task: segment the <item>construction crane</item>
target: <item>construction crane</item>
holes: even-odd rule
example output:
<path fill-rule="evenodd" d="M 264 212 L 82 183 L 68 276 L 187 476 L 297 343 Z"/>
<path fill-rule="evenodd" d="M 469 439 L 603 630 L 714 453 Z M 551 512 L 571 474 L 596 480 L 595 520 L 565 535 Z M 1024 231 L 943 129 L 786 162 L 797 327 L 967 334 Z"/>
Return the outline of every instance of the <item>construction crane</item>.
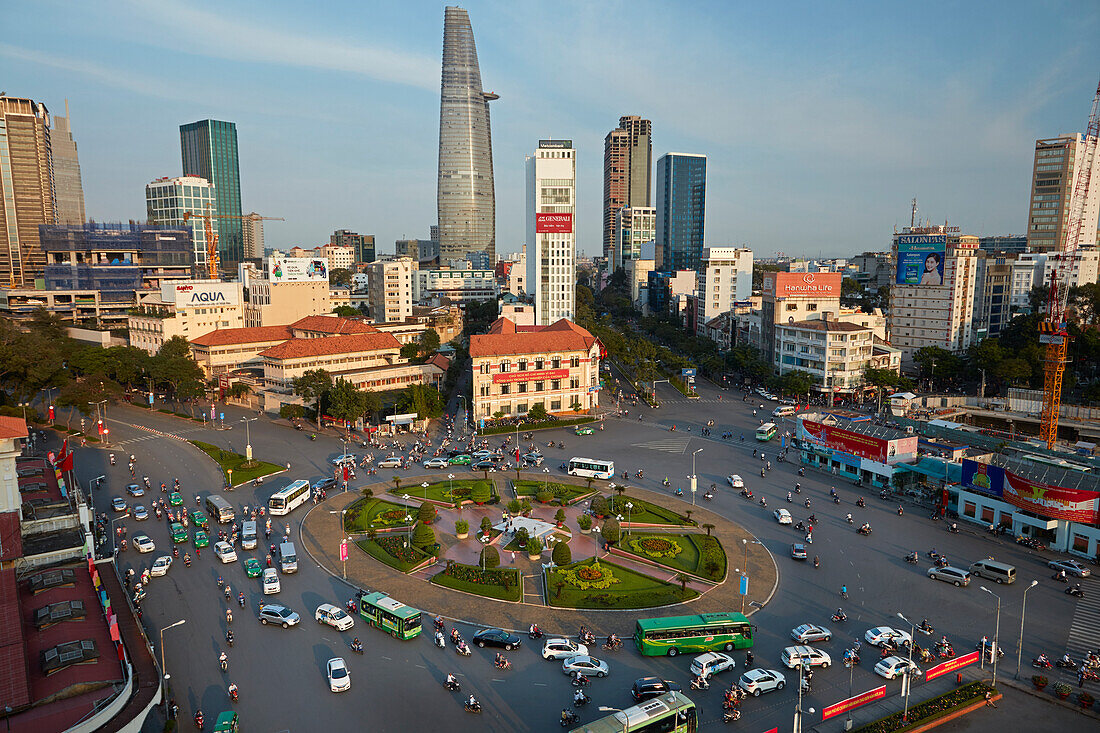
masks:
<path fill-rule="evenodd" d="M 1053 449 L 1057 440 L 1063 376 L 1068 360 L 1068 347 L 1070 339 L 1066 321 L 1066 314 L 1070 279 L 1085 223 L 1085 209 L 1091 183 L 1091 177 L 1100 129 L 1100 83 L 1093 100 L 1087 131 L 1082 144 L 1076 152 L 1075 159 L 1079 167 L 1071 198 L 1065 236 L 1060 243 L 1059 261 L 1052 274 L 1048 295 L 1046 320 L 1039 323 L 1039 342 L 1045 346 L 1043 407 L 1041 413 L 1040 436 L 1049 449 Z"/>
<path fill-rule="evenodd" d="M 218 275 L 218 265 L 219 261 L 217 249 L 218 235 L 213 232 L 212 219 L 221 219 L 279 221 L 286 221 L 281 217 L 269 217 L 252 214 L 248 215 L 214 214 L 209 211 L 210 207 L 207 203 L 207 213 L 199 213 L 188 211 L 184 212 L 183 220 L 186 225 L 188 218 L 200 218 L 204 220 L 204 229 L 207 253 L 207 270 L 209 279 L 216 280 Z"/>

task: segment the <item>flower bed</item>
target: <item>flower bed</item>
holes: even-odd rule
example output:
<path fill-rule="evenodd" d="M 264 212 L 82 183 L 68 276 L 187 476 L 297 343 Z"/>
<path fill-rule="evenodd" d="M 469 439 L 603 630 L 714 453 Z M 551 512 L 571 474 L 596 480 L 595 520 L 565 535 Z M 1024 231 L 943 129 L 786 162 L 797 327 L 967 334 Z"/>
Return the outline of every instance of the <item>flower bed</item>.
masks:
<path fill-rule="evenodd" d="M 425 489 L 418 484 L 403 482 L 400 488 L 392 488 L 388 490 L 389 494 L 400 496 L 408 495 L 413 497 L 455 506 L 472 500 L 472 495 L 475 485 L 486 483 L 489 487 L 489 504 L 497 501 L 495 488 L 492 482 L 481 479 L 465 479 L 445 480 L 431 484 Z"/>
<path fill-rule="evenodd" d="M 697 597 L 698 593 L 691 589 L 683 591 L 679 585 L 662 581 L 607 561 L 598 562 L 599 580 L 593 571 L 597 563 L 590 558 L 570 565 L 547 570 L 545 576 L 549 606 L 569 608 L 610 609 L 640 609 L 683 602 Z M 610 577 L 613 581 L 606 589 L 593 585 L 606 582 L 605 577 Z"/>
<path fill-rule="evenodd" d="M 639 535 L 631 533 L 616 551 L 636 554 L 638 556 L 674 570 L 679 570 L 713 582 L 719 582 L 725 577 L 727 570 L 727 560 L 725 552 L 717 538 L 699 533 L 673 534 L 655 534 Z"/>
<path fill-rule="evenodd" d="M 530 497 L 535 498 L 545 488 L 552 492 L 553 498 L 549 503 L 557 505 L 567 506 L 578 498 L 591 493 L 586 487 L 552 482 L 545 482 L 533 480 L 512 480 L 512 486 L 516 495 L 522 497 Z"/>
<path fill-rule="evenodd" d="M 522 600 L 522 580 L 519 570 L 514 568 L 499 568 L 484 570 L 477 566 L 449 562 L 444 570 L 432 577 L 431 582 L 441 586 L 490 598 L 515 602 Z"/>
<path fill-rule="evenodd" d="M 957 709 L 981 700 L 988 693 L 996 694 L 996 690 L 981 682 L 973 682 L 909 708 L 908 722 L 902 722 L 903 713 L 899 712 L 855 729 L 857 733 L 890 733 L 910 728 L 933 721 L 949 714 Z"/>
<path fill-rule="evenodd" d="M 405 546 L 406 538 L 402 536 L 384 536 L 373 540 L 362 540 L 356 543 L 360 548 L 379 561 L 402 572 L 408 572 L 431 558 L 429 554 L 411 545 Z"/>
<path fill-rule="evenodd" d="M 652 558 L 672 558 L 683 552 L 682 548 L 674 541 L 664 537 L 652 536 L 630 537 L 627 543 L 634 552 Z"/>
<path fill-rule="evenodd" d="M 371 497 L 360 499 L 352 504 L 348 509 L 345 515 L 345 529 L 350 532 L 368 532 L 372 526 L 376 529 L 383 529 L 404 526 L 409 524 L 405 519 L 406 514 L 416 519 L 416 509 L 380 499 Z"/>

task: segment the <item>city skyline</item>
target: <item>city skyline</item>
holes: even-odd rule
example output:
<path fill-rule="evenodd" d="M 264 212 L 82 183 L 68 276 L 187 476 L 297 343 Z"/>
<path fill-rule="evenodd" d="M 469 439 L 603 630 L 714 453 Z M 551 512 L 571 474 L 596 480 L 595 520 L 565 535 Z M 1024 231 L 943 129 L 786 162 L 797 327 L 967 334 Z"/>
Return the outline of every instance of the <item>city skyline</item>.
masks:
<path fill-rule="evenodd" d="M 888 247 L 891 228 L 908 223 L 908 199 L 918 197 L 923 215 L 977 234 L 1022 233 L 1026 230 L 1034 141 L 1083 129 L 1096 79 L 1088 44 L 1100 24 L 1100 12 L 1082 5 L 1075 13 L 1051 14 L 1023 3 L 897 12 L 861 2 L 830 10 L 807 4 L 800 13 L 641 3 L 631 14 L 631 32 L 618 39 L 605 32 L 618 24 L 615 7 L 563 6 L 563 23 L 538 24 L 536 10 L 476 3 L 467 7 L 474 20 L 482 75 L 502 98 L 493 111 L 498 251 L 516 251 L 524 241 L 523 158 L 550 131 L 572 139 L 578 152 L 577 237 L 581 254 L 599 254 L 602 243 L 602 141 L 621 116 L 635 114 L 654 121 L 653 156 L 685 149 L 708 155 L 707 246 L 746 245 L 764 257 L 778 251 L 808 256 L 832 256 Z M 241 143 L 241 183 L 249 210 L 288 219 L 265 230 L 269 247 L 323 244 L 337 227 L 375 234 L 383 253 L 399 238 L 420 236 L 436 219 L 434 195 L 439 105 L 439 28 L 444 6 L 370 8 L 338 4 L 314 12 L 275 3 L 258 23 L 246 8 L 215 12 L 212 5 L 118 3 L 115 13 L 56 4 L 11 8 L 8 17 L 31 33 L 49 31 L 54 47 L 1 43 L 9 95 L 32 98 L 59 112 L 70 98 L 89 218 L 105 221 L 143 218 L 143 185 L 161 176 L 179 176 L 178 125 L 205 118 L 237 121 Z M 182 81 L 167 86 L 153 65 L 195 67 Z M 571 48 L 552 69 L 530 51 L 560 46 Z M 1006 51 L 1025 45 L 1045 63 L 1039 67 Z M 201 24 L 205 32 L 185 41 L 167 30 Z M 693 55 L 677 53 L 679 33 L 692 33 Z M 288 171 L 299 177 L 307 191 L 283 186 Z M 285 144 L 308 125 L 315 129 L 295 146 Z M 624 54 L 631 57 L 631 75 L 619 80 Z M 722 29 L 739 28 L 735 44 Z"/>

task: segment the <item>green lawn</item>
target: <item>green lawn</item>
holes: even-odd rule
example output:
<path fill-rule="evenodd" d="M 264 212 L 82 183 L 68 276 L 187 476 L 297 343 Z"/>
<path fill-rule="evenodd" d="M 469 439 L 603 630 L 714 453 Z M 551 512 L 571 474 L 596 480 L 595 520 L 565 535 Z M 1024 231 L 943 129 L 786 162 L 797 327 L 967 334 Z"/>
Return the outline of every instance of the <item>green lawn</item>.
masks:
<path fill-rule="evenodd" d="M 197 447 L 216 461 L 229 481 L 229 471 L 232 471 L 232 485 L 239 485 L 253 480 L 258 477 L 273 474 L 283 470 L 285 466 L 255 460 L 247 462 L 245 456 L 225 450 L 213 445 L 198 441 L 188 441 L 193 445 Z"/>
<path fill-rule="evenodd" d="M 548 503 L 561 505 L 565 505 L 578 497 L 592 492 L 584 486 L 529 480 L 512 480 L 511 482 L 516 494 L 521 497 L 529 497 L 533 500 L 539 491 L 545 487 L 554 493 L 554 499 Z"/>
<path fill-rule="evenodd" d="M 567 427 L 588 423 L 595 422 L 597 418 L 587 416 L 576 418 L 568 418 L 557 420 L 550 420 L 538 422 L 526 422 L 519 425 L 520 432 Z M 516 432 L 516 425 L 504 425 L 481 428 L 477 431 L 480 436 Z"/>
<path fill-rule="evenodd" d="M 425 489 L 419 483 L 409 482 L 402 482 L 400 488 L 390 488 L 387 493 L 397 496 L 403 496 L 407 494 L 412 498 L 428 499 L 439 502 L 448 503 L 455 507 L 461 501 L 470 500 L 473 487 L 477 484 L 487 484 L 490 489 L 490 504 L 496 495 L 495 488 L 492 481 L 487 481 L 483 479 L 465 478 L 459 479 L 445 480 L 431 484 Z"/>
<path fill-rule="evenodd" d="M 590 558 L 570 565 L 547 571 L 547 585 L 550 605 L 564 608 L 623 609 L 648 608 L 687 601 L 697 597 L 698 593 L 689 588 L 683 593 L 678 585 L 663 582 L 608 561 L 600 561 L 600 569 L 609 569 L 619 582 L 606 589 L 581 589 L 560 579 L 564 572 L 592 565 L 595 561 Z M 562 582 L 559 594 L 558 582 Z"/>
<path fill-rule="evenodd" d="M 417 514 L 416 506 L 411 508 L 382 499 L 370 497 L 366 497 L 358 500 L 349 507 L 345 516 L 345 527 L 348 532 L 367 533 L 373 523 L 375 529 L 409 525 L 403 518 L 407 515 L 412 515 L 414 522 Z"/>
<path fill-rule="evenodd" d="M 522 579 L 519 570 L 514 568 L 500 568 L 484 571 L 475 566 L 452 563 L 448 568 L 432 577 L 431 582 L 441 586 L 490 598 L 515 602 L 522 600 Z"/>
<path fill-rule="evenodd" d="M 426 553 L 413 546 L 404 546 L 405 535 L 395 535 L 381 536 L 376 540 L 362 540 L 355 542 L 360 548 L 379 561 L 402 572 L 406 573 L 429 557 L 431 557 Z"/>
<path fill-rule="evenodd" d="M 688 526 L 693 526 L 697 523 L 686 516 L 625 493 L 621 496 L 612 496 L 606 497 L 609 501 L 612 516 L 620 514 L 631 522 Z M 633 507 L 628 511 L 624 505 L 629 502 Z"/>
<path fill-rule="evenodd" d="M 718 583 L 725 577 L 727 565 L 726 555 L 720 543 L 716 538 L 697 533 L 679 534 L 648 534 L 632 532 L 628 535 L 624 535 L 618 545 L 621 549 L 675 570 L 680 570 Z M 645 552 L 646 539 L 659 543 L 663 540 L 672 541 L 681 551 L 672 556 L 656 556 Z M 707 545 L 713 548 L 707 552 L 708 558 L 704 560 L 704 549 Z"/>

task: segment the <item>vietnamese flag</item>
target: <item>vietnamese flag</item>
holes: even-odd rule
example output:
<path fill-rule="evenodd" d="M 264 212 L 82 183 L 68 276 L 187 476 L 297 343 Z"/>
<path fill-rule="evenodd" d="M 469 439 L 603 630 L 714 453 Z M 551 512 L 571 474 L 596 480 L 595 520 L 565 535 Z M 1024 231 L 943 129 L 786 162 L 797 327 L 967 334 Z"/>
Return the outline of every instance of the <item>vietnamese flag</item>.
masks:
<path fill-rule="evenodd" d="M 348 481 L 349 473 L 349 469 L 347 464 L 345 463 L 343 467 L 343 479 L 346 483 Z"/>

